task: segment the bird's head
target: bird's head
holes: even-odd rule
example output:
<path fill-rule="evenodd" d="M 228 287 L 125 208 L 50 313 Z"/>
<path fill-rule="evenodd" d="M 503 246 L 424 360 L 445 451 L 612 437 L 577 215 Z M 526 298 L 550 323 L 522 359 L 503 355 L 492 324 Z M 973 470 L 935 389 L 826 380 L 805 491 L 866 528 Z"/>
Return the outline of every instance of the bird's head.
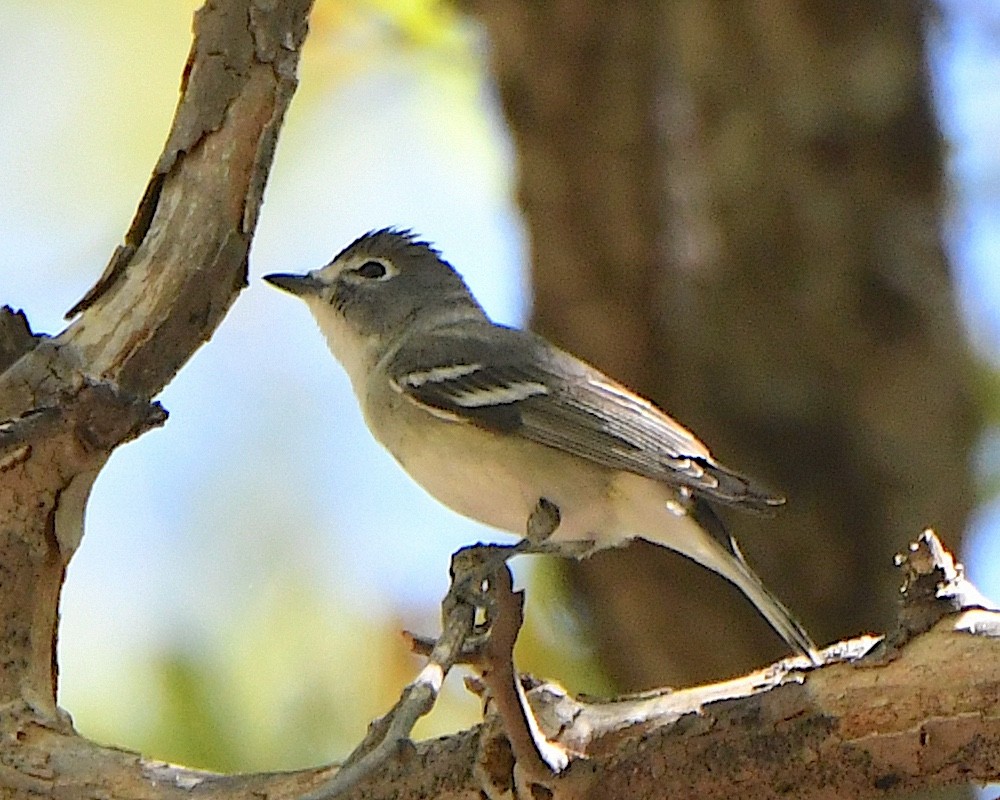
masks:
<path fill-rule="evenodd" d="M 365 338 L 375 337 L 383 341 L 421 324 L 422 320 L 435 320 L 443 313 L 451 313 L 465 309 L 478 314 L 482 312 L 463 280 L 428 242 L 420 240 L 408 230 L 386 228 L 364 234 L 345 248 L 327 266 L 302 274 L 271 274 L 264 277 L 269 283 L 304 300 L 328 336 L 328 321 L 335 318 L 337 329 L 345 328 L 355 335 Z"/>
<path fill-rule="evenodd" d="M 486 316 L 462 279 L 429 243 L 420 240 L 409 231 L 387 228 L 367 233 L 350 244 L 325 266 L 303 274 L 269 274 L 264 279 L 273 285 L 302 299 L 310 309 L 333 354 L 346 370 L 359 397 L 364 395 L 369 370 L 408 335 L 423 328 L 432 328 L 466 320 L 487 320 Z"/>

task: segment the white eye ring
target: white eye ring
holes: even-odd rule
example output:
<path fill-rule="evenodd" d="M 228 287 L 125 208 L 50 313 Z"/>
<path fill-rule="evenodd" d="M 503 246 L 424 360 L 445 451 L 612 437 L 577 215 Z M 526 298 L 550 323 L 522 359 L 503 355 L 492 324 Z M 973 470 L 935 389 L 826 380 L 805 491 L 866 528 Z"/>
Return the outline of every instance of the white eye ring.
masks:
<path fill-rule="evenodd" d="M 383 260 L 375 258 L 368 258 L 357 267 L 350 269 L 347 273 L 357 282 L 382 281 L 388 280 L 396 275 L 398 271 L 392 264 Z"/>

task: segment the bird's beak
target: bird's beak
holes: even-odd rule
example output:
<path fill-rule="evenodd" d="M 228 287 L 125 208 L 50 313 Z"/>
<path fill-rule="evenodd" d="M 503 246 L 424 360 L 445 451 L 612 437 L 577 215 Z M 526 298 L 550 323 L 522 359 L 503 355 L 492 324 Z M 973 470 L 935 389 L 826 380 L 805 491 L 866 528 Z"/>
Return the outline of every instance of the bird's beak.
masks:
<path fill-rule="evenodd" d="M 298 297 L 305 297 L 319 293 L 324 285 L 320 280 L 309 274 L 290 274 L 277 273 L 264 276 L 264 280 L 276 287 Z"/>

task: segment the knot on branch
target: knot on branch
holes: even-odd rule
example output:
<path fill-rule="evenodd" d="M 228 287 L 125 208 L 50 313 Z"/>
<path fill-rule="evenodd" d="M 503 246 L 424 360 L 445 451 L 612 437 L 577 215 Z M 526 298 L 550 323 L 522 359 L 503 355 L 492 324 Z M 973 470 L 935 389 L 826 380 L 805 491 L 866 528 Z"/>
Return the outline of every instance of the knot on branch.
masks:
<path fill-rule="evenodd" d="M 15 312 L 11 307 L 5 305 L 0 310 L 0 374 L 24 354 L 32 349 L 43 337 L 32 333 L 26 317 L 22 310 Z"/>
<path fill-rule="evenodd" d="M 933 530 L 925 529 L 915 542 L 910 543 L 906 551 L 895 556 L 894 563 L 903 573 L 903 583 L 900 589 L 901 603 L 897 628 L 886 638 L 883 654 L 891 656 L 914 637 L 929 630 L 946 615 L 969 608 L 992 608 L 991 604 L 965 576 L 964 568 L 944 546 Z"/>
<path fill-rule="evenodd" d="M 74 416 L 74 428 L 77 441 L 89 450 L 107 453 L 119 445 L 135 439 L 144 432 L 165 423 L 168 414 L 161 404 L 131 394 L 110 383 L 86 380 L 78 396 L 79 404 L 78 411 Z"/>

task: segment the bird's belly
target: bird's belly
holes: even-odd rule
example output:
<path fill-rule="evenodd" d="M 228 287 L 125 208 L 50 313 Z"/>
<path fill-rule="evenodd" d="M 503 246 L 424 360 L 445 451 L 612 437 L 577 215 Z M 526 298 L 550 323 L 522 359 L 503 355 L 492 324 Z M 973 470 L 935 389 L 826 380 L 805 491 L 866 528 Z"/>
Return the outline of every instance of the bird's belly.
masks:
<path fill-rule="evenodd" d="M 443 457 L 434 450 L 426 448 L 412 450 L 401 463 L 407 471 L 422 487 L 443 504 L 462 515 L 499 529 L 514 533 L 523 533 L 532 506 L 526 498 L 523 478 L 509 467 L 497 462 L 487 463 L 474 455 Z"/>
<path fill-rule="evenodd" d="M 598 466 L 551 448 L 528 441 L 485 431 L 468 424 L 441 420 L 429 433 L 411 433 L 394 441 L 382 442 L 415 481 L 439 501 L 458 513 L 493 527 L 523 536 L 529 517 L 542 497 L 560 508 L 560 523 L 552 541 L 601 540 L 603 546 L 615 544 L 622 538 L 614 512 L 614 504 L 607 502 L 610 486 L 609 473 Z"/>

